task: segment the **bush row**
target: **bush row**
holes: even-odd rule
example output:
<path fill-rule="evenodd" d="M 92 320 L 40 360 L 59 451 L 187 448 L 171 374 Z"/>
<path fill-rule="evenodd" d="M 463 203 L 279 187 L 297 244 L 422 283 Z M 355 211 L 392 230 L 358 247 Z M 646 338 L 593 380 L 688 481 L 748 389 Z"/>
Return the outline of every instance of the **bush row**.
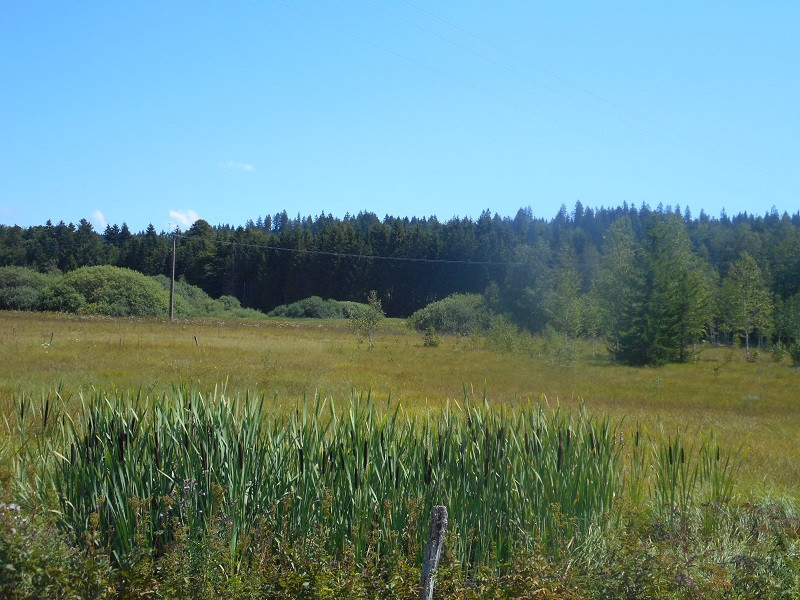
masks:
<path fill-rule="evenodd" d="M 164 276 L 150 277 L 129 269 L 110 266 L 98 266 L 84 267 L 67 273 L 42 274 L 25 267 L 0 267 L 0 309 L 27 310 L 47 310 L 85 314 L 100 314 L 119 317 L 136 316 L 166 317 L 169 313 L 169 279 Z M 180 317 L 208 317 L 259 316 L 263 314 L 258 311 L 242 308 L 238 300 L 230 295 L 214 300 L 197 287 L 181 282 L 176 282 L 175 314 Z"/>

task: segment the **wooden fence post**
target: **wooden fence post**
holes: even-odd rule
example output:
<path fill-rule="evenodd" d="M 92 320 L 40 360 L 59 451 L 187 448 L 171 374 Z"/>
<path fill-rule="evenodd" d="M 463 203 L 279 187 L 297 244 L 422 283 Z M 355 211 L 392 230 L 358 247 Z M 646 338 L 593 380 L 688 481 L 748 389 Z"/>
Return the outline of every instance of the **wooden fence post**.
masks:
<path fill-rule="evenodd" d="M 420 596 L 421 600 L 432 600 L 434 588 L 434 580 L 442 552 L 445 533 L 448 521 L 448 512 L 445 506 L 437 505 L 432 508 L 431 512 L 429 533 L 422 568 L 422 576 L 421 580 L 422 588 Z"/>

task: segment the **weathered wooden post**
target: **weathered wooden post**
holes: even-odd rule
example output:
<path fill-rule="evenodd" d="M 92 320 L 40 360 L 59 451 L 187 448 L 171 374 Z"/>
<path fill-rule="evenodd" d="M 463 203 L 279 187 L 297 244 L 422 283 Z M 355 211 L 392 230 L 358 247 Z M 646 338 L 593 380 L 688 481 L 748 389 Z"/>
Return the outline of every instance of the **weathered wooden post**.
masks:
<path fill-rule="evenodd" d="M 423 561 L 421 582 L 422 588 L 420 596 L 421 600 L 432 600 L 434 588 L 434 580 L 441 556 L 443 547 L 445 533 L 448 521 L 448 512 L 445 506 L 437 505 L 432 508 L 431 512 L 429 533 Z"/>

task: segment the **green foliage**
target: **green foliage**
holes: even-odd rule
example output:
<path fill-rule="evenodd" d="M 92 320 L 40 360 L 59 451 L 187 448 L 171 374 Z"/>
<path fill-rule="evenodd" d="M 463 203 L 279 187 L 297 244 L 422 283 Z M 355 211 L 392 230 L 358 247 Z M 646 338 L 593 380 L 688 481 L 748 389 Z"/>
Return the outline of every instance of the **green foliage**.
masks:
<path fill-rule="evenodd" d="M 777 342 L 772 346 L 771 351 L 772 361 L 779 364 L 783 362 L 785 358 L 788 354 L 788 349 L 786 345 L 781 342 Z"/>
<path fill-rule="evenodd" d="M 576 258 L 573 250 L 568 246 L 563 246 L 559 253 L 558 265 L 553 272 L 553 285 L 546 297 L 546 310 L 549 326 L 561 333 L 566 347 L 570 338 L 576 336 L 582 327 L 583 308 L 580 295 L 582 286 L 581 277 L 576 266 Z"/>
<path fill-rule="evenodd" d="M 722 289 L 722 320 L 723 328 L 738 335 L 745 340 L 748 360 L 750 357 L 750 336 L 757 330 L 764 331 L 769 328 L 772 309 L 772 303 L 770 295 L 764 284 L 763 275 L 760 268 L 752 256 L 745 252 L 740 259 L 733 263 L 727 276 L 723 282 Z"/>
<path fill-rule="evenodd" d="M 223 310 L 219 303 L 209 296 L 207 293 L 197 286 L 191 285 L 181 280 L 176 280 L 175 285 L 175 314 L 179 317 L 203 317 L 222 316 Z M 164 275 L 157 275 L 152 278 L 161 285 L 164 290 L 169 291 L 171 283 L 170 278 Z"/>
<path fill-rule="evenodd" d="M 260 311 L 242 307 L 238 299 L 232 296 L 222 296 L 218 299 L 213 299 L 204 291 L 200 288 L 179 280 L 175 284 L 175 315 L 179 317 L 194 317 L 241 318 L 257 318 L 265 316 Z M 166 291 L 170 290 L 170 278 L 163 275 L 158 275 L 153 277 Z"/>
<path fill-rule="evenodd" d="M 67 598 L 111 598 L 113 582 L 115 575 L 107 558 L 101 553 L 85 552 L 65 536 L 46 515 L 23 511 L 17 504 L 0 504 L 0 597 L 12 599 Z"/>
<path fill-rule="evenodd" d="M 240 301 L 236 297 L 229 295 L 224 295 L 219 297 L 218 301 L 220 302 L 227 311 L 233 311 L 240 310 L 242 307 Z"/>
<path fill-rule="evenodd" d="M 784 340 L 788 342 L 792 340 L 800 339 L 800 293 L 784 299 L 776 298 L 773 314 L 774 333 L 776 334 L 779 340 Z"/>
<path fill-rule="evenodd" d="M 367 305 L 361 305 L 351 314 L 350 319 L 351 328 L 357 337 L 358 343 L 360 345 L 364 337 L 368 338 L 369 348 L 371 351 L 374 347 L 374 335 L 381 320 L 385 318 L 381 302 L 377 295 L 377 291 L 373 290 L 368 293 Z"/>
<path fill-rule="evenodd" d="M 700 262 L 692 252 L 690 240 L 684 224 L 680 218 L 667 216 L 664 220 L 656 219 L 649 229 L 646 250 L 649 261 L 647 279 L 653 283 L 647 310 L 652 330 L 651 350 L 653 363 L 685 361 L 687 357 L 686 349 L 689 343 L 697 341 L 706 329 L 713 313 L 710 284 Z"/>
<path fill-rule="evenodd" d="M 486 342 L 489 347 L 502 352 L 512 352 L 518 350 L 520 338 L 522 334 L 518 326 L 513 323 L 506 317 L 497 317 L 492 323 L 485 335 Z"/>
<path fill-rule="evenodd" d="M 156 307 L 163 302 L 163 297 L 155 286 L 140 274 L 129 270 L 106 266 L 79 269 L 65 275 L 53 274 L 43 274 L 21 267 L 0 267 L 0 308 L 23 310 L 49 310 L 65 312 L 87 312 L 117 316 L 150 315 L 163 313 Z M 87 294 L 90 299 L 87 305 Z"/>
<path fill-rule="evenodd" d="M 636 507 L 629 507 L 623 512 L 618 526 L 605 537 L 596 557 L 596 563 L 582 591 L 590 598 L 665 598 L 708 599 L 795 598 L 800 591 L 800 579 L 796 576 L 800 562 L 793 553 L 798 541 L 798 530 L 792 522 L 796 514 L 793 509 L 788 510 L 770 501 L 736 507 L 714 503 L 702 506 L 676 519 L 664 521 Z M 720 528 L 710 530 L 706 525 L 710 517 L 724 525 Z"/>
<path fill-rule="evenodd" d="M 61 312 L 74 313 L 78 312 L 86 303 L 85 297 L 71 286 L 63 281 L 63 278 L 59 277 L 45 289 L 42 295 L 41 309 Z"/>
<path fill-rule="evenodd" d="M 795 367 L 800 367 L 800 340 L 795 340 L 788 348 L 788 352 L 793 361 Z"/>
<path fill-rule="evenodd" d="M 432 326 L 437 332 L 464 335 L 488 331 L 496 317 L 495 313 L 488 308 L 484 296 L 477 294 L 454 294 L 441 300 L 432 303 L 412 314 L 408 321 L 409 326 L 419 331 L 425 331 Z"/>
<path fill-rule="evenodd" d="M 22 267 L 9 266 L 0 268 L 0 309 L 27 310 L 40 310 L 44 293 L 53 277 Z"/>
<path fill-rule="evenodd" d="M 546 307 L 547 293 L 552 286 L 548 265 L 552 251 L 544 238 L 538 238 L 532 243 L 526 241 L 516 246 L 511 254 L 511 264 L 506 270 L 505 279 L 498 285 L 500 294 L 499 311 L 506 315 L 517 324 L 531 332 L 538 332 L 543 330 L 547 323 Z M 498 311 L 497 303 L 491 306 Z"/>
<path fill-rule="evenodd" d="M 637 339 L 635 335 L 645 301 L 644 292 L 644 281 L 641 264 L 641 251 L 635 241 L 631 223 L 626 219 L 620 219 L 609 228 L 604 244 L 604 255 L 601 271 L 595 289 L 601 326 L 600 330 L 609 343 L 609 351 L 615 356 L 624 360 L 628 358 L 633 359 L 639 355 L 634 343 Z"/>
<path fill-rule="evenodd" d="M 348 319 L 363 309 L 367 305 L 349 301 L 340 301 L 331 299 L 325 300 L 318 296 L 312 296 L 287 305 L 278 306 L 267 314 L 272 317 L 303 318 L 338 319 Z"/>
<path fill-rule="evenodd" d="M 86 304 L 81 307 L 81 312 L 116 316 L 167 316 L 169 307 L 169 294 L 153 279 L 135 271 L 109 266 L 94 266 L 81 268 L 64 275 L 60 282 L 64 288 L 85 298 Z"/>
<path fill-rule="evenodd" d="M 576 361 L 578 352 L 577 342 L 567 338 L 566 334 L 558 332 L 551 327 L 547 327 L 543 333 L 542 338 L 542 357 L 548 362 L 556 366 L 570 366 Z"/>
<path fill-rule="evenodd" d="M 0 289 L 0 308 L 19 310 L 37 310 L 41 305 L 42 297 L 42 293 L 34 288 L 25 285 Z"/>
<path fill-rule="evenodd" d="M 560 556 L 520 547 L 500 569 L 480 568 L 465 575 L 451 549 L 460 541 L 453 533 L 445 537 L 445 550 L 436 578 L 435 597 L 450 600 L 507 599 L 570 600 L 630 598 L 702 600 L 768 598 L 797 598 L 800 594 L 797 512 L 792 504 L 769 499 L 739 506 L 712 504 L 699 507 L 679 519 L 664 521 L 637 506 L 622 506 L 617 520 L 600 535 L 588 540 L 580 558 L 568 547 Z M 113 568 L 100 552 L 87 552 L 64 538 L 46 515 L 0 508 L 0 595 L 10 599 L 69 598 L 193 598 L 197 600 L 275 598 L 330 599 L 334 598 L 416 600 L 418 595 L 420 540 L 411 532 L 426 525 L 424 509 L 412 519 L 398 541 L 402 551 L 381 550 L 358 560 L 351 545 L 335 556 L 324 548 L 324 529 L 308 531 L 301 541 L 277 542 L 276 530 L 266 521 L 254 528 L 248 539 L 248 550 L 237 569 L 230 566 L 229 525 L 223 518 L 213 518 L 207 534 L 198 541 L 180 532 L 161 556 L 143 553 L 125 570 Z M 721 527 L 711 530 L 706 525 L 709 517 L 719 520 Z"/>
<path fill-rule="evenodd" d="M 419 422 L 397 409 L 382 415 L 371 402 L 353 399 L 341 414 L 330 401 L 319 400 L 285 416 L 264 409 L 264 398 L 234 398 L 178 392 L 148 406 L 137 397 L 95 396 L 84 404 L 82 414 L 72 419 L 52 415 L 45 446 L 27 445 L 17 461 L 20 490 L 32 484 L 35 494 L 25 504 L 49 506 L 55 499 L 59 525 L 79 543 L 107 547 L 115 563 L 127 567 L 145 549 L 161 554 L 182 535 L 201 541 L 211 530 L 216 516 L 225 519 L 232 569 L 245 557 L 249 536 L 266 521 L 284 543 L 319 530 L 326 552 L 338 555 L 351 546 L 358 561 L 374 552 L 373 543 L 392 552 L 419 509 L 441 501 L 448 505 L 455 534 L 452 550 L 464 569 L 511 560 L 515 549 L 534 542 L 517 532 L 534 532 L 549 548 L 603 526 L 601 517 L 611 508 L 619 477 L 615 427 L 582 414 L 574 417 L 533 405 L 506 414 L 465 400 L 464 412 L 446 409 L 437 417 Z M 28 419 L 19 417 L 22 436 L 36 411 L 27 407 Z M 425 527 L 414 527 L 413 536 L 421 542 Z M 26 472 L 38 475 L 25 484 Z"/>
<path fill-rule="evenodd" d="M 768 292 L 783 303 L 800 293 L 800 214 L 738 215 L 732 219 L 684 214 L 682 219 L 670 208 L 627 205 L 590 210 L 576 203 L 573 217 L 564 207 L 553 220 L 535 219 L 529 207 L 521 209 L 512 219 L 484 212 L 478 219 L 455 218 L 442 223 L 436 219 L 388 216 L 381 218 L 367 211 L 341 219 L 326 215 L 290 218 L 285 211 L 238 227 L 197 222 L 181 236 L 177 249 L 177 275 L 215 298 L 235 292 L 244 305 L 266 309 L 314 296 L 325 298 L 363 298 L 371 288 L 380 292 L 387 315 L 408 317 L 429 298 L 444 298 L 454 293 L 475 293 L 489 289 L 489 306 L 532 333 L 543 332 L 548 324 L 563 334 L 566 324 L 576 324 L 578 311 L 568 309 L 577 272 L 582 291 L 604 288 L 603 297 L 622 302 L 607 301 L 603 321 L 610 346 L 615 349 L 625 331 L 626 314 L 610 315 L 608 309 L 615 306 L 618 313 L 638 312 L 638 300 L 653 303 L 644 313 L 659 317 L 638 323 L 647 329 L 644 347 L 661 360 L 671 360 L 679 338 L 685 350 L 678 360 L 686 359 L 685 347 L 706 336 L 721 331 L 720 313 L 705 321 L 696 317 L 703 312 L 701 282 L 668 276 L 651 280 L 646 277 L 652 258 L 661 273 L 680 273 L 685 235 L 701 269 L 688 269 L 713 286 L 745 252 L 752 256 L 765 276 Z M 169 272 L 171 236 L 150 226 L 143 232 L 131 232 L 126 225 L 110 225 L 100 234 L 84 219 L 79 224 L 51 223 L 26 228 L 0 225 L 0 264 L 29 267 L 40 272 L 68 271 L 97 263 L 129 268 L 152 276 Z M 627 222 L 631 253 L 641 252 L 643 263 L 626 275 L 624 251 L 612 260 L 608 252 L 619 233 L 617 222 Z M 785 341 L 798 335 L 792 314 L 776 314 L 775 326 L 766 335 Z M 653 220 L 677 232 L 673 243 L 653 244 Z M 29 292 L 14 297 L 12 304 L 29 307 L 33 298 Z M 627 285 L 607 291 L 609 274 Z M 690 292 L 683 307 L 674 300 L 682 297 L 682 285 Z M 597 329 L 582 322 L 583 330 Z M 605 255 L 600 269 L 600 249 Z M 390 262 L 373 257 L 397 259 Z"/>
<path fill-rule="evenodd" d="M 0 267 L 0 289 L 20 287 L 25 287 L 40 291 L 47 287 L 51 280 L 51 276 L 37 272 L 31 269 L 15 266 L 8 266 L 4 267 Z"/>
<path fill-rule="evenodd" d="M 609 349 L 617 359 L 632 365 L 660 364 L 687 360 L 687 346 L 695 342 L 704 334 L 713 314 L 710 276 L 704 270 L 701 261 L 693 254 L 688 234 L 682 221 L 677 216 L 652 217 L 648 225 L 646 238 L 641 245 L 635 242 L 628 222 L 620 221 L 610 230 L 601 278 L 596 289 L 603 326 L 609 341 Z"/>
<path fill-rule="evenodd" d="M 433 326 L 429 326 L 423 335 L 423 346 L 428 347 L 439 347 L 440 341 L 435 329 Z"/>
<path fill-rule="evenodd" d="M 525 404 L 495 410 L 465 398 L 463 406 L 415 418 L 396 406 L 381 412 L 369 399 L 353 399 L 342 408 L 325 399 L 302 404 L 288 414 L 269 409 L 261 397 L 235 398 L 177 390 L 151 405 L 142 398 L 98 394 L 85 403 L 83 412 L 69 419 L 56 407 L 45 422 L 44 407 L 21 401 L 13 427 L 21 437 L 13 459 L 21 487 L 36 492 L 20 504 L 0 504 L 0 596 L 12 598 L 69 597 L 318 598 L 418 598 L 419 561 L 431 505 L 443 503 L 450 509 L 450 525 L 436 587 L 437 598 L 546 598 L 534 591 L 548 590 L 560 598 L 793 598 L 800 592 L 800 531 L 796 504 L 771 500 L 734 503 L 735 456 L 720 451 L 714 437 L 703 437 L 698 445 L 687 444 L 679 430 L 667 442 L 639 432 L 630 438 L 612 421 Z"/>

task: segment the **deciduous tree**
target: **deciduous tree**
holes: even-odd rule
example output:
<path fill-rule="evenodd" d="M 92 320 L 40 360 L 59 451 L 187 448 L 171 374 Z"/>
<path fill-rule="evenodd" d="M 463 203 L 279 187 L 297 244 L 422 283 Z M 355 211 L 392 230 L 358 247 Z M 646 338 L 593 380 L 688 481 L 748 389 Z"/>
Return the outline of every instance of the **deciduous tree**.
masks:
<path fill-rule="evenodd" d="M 741 257 L 732 264 L 728 274 L 723 283 L 721 300 L 723 304 L 722 311 L 723 326 L 730 331 L 744 338 L 745 342 L 747 357 L 750 358 L 750 337 L 756 331 L 764 331 L 769 326 L 772 309 L 771 297 L 765 286 L 762 272 L 755 260 L 751 255 L 745 252 Z"/>

